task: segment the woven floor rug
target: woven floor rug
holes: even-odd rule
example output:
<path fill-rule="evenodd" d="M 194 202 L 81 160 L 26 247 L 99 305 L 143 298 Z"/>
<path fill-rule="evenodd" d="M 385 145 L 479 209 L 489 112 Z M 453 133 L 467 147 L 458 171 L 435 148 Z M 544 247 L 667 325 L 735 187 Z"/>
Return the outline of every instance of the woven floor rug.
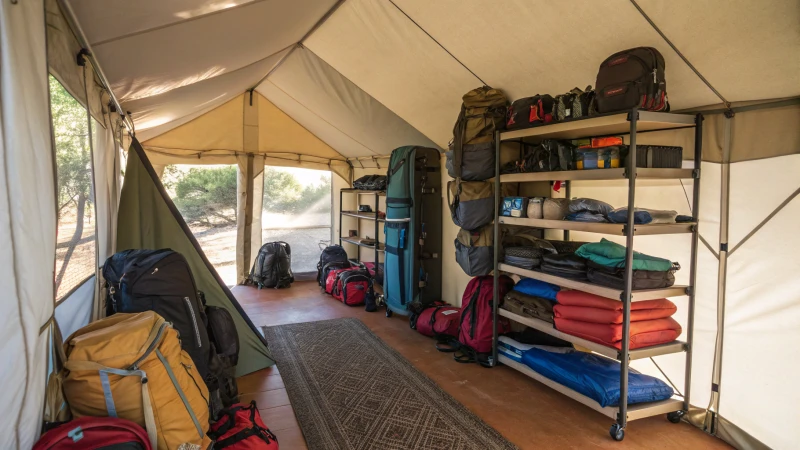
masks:
<path fill-rule="evenodd" d="M 403 357 L 377 337 L 359 319 L 346 318 L 263 328 L 265 336 L 278 367 L 309 449 L 437 449 L 470 450 L 513 449 L 517 448 L 436 385 L 432 380 L 415 368 Z"/>

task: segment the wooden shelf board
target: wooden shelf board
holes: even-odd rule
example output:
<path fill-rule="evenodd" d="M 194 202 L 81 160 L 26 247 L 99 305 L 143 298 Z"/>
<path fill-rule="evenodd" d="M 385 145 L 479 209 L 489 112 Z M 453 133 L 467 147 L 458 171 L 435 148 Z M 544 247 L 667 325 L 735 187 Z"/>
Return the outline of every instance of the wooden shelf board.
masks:
<path fill-rule="evenodd" d="M 581 346 L 601 355 L 617 360 L 619 360 L 619 350 L 613 347 L 606 346 L 562 332 L 554 328 L 553 324 L 539 319 L 526 317 L 516 314 L 504 309 L 500 308 L 498 313 L 502 316 L 568 342 Z M 669 343 L 640 349 L 630 350 L 629 355 L 631 360 L 645 358 L 653 356 L 683 352 L 686 347 L 685 343 L 680 341 L 674 341 Z"/>
<path fill-rule="evenodd" d="M 374 249 L 374 245 L 362 243 L 363 239 L 356 237 L 343 237 L 340 239 L 344 242 L 347 242 L 365 248 Z M 378 243 L 378 251 L 381 252 L 385 251 L 383 243 Z"/>
<path fill-rule="evenodd" d="M 533 227 L 535 228 L 569 230 L 588 232 L 611 235 L 625 235 L 624 230 L 627 224 L 582 222 L 562 220 L 553 220 L 522 218 L 499 216 L 498 219 L 499 224 Z M 692 222 L 690 223 L 660 224 L 634 225 L 634 235 L 658 235 L 691 233 L 693 228 L 696 224 Z"/>
<path fill-rule="evenodd" d="M 568 288 L 582 291 L 590 293 L 614 300 L 620 301 L 622 290 L 569 279 L 527 269 L 517 267 L 503 263 L 498 263 L 498 270 L 542 281 Z M 661 289 L 656 289 L 634 290 L 632 293 L 632 301 L 640 301 L 671 297 L 674 297 L 686 295 L 687 286 L 679 285 L 675 285 L 670 287 Z"/>
<path fill-rule="evenodd" d="M 362 190 L 350 188 L 344 188 L 340 191 L 347 193 L 351 193 L 367 195 L 371 194 L 372 195 L 385 196 L 387 192 L 383 191 L 367 190 Z"/>
<path fill-rule="evenodd" d="M 563 122 L 553 123 L 520 130 L 501 132 L 500 137 L 501 141 L 520 139 L 534 141 L 539 141 L 543 139 L 576 139 L 597 136 L 630 134 L 630 123 L 628 119 L 628 112 L 622 112 L 613 114 Z M 637 132 L 663 130 L 691 127 L 695 126 L 695 117 L 690 115 L 643 111 L 639 111 L 639 117 L 637 123 Z"/>
<path fill-rule="evenodd" d="M 361 219 L 369 220 L 373 221 L 376 220 L 376 216 L 375 212 L 371 212 L 367 213 L 368 212 L 346 211 L 341 211 L 342 215 L 351 217 L 355 217 Z M 378 222 L 383 222 L 386 221 L 382 218 L 377 218 Z"/>
<path fill-rule="evenodd" d="M 581 170 L 523 173 L 501 175 L 500 178 L 501 183 L 514 183 L 548 181 L 555 181 L 560 180 L 564 181 L 597 180 L 623 180 L 627 179 L 625 174 L 626 168 L 613 168 L 609 169 Z M 636 179 L 689 179 L 693 178 L 693 169 L 681 169 L 637 168 L 636 175 Z"/>

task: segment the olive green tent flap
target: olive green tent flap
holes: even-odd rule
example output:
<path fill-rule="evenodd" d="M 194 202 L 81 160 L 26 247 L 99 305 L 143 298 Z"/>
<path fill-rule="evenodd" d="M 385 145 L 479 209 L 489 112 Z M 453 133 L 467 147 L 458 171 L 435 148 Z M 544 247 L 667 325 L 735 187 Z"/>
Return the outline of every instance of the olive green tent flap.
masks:
<path fill-rule="evenodd" d="M 157 177 L 139 142 L 134 137 L 129 152 L 119 206 L 118 220 L 117 249 L 170 248 L 182 254 L 189 263 L 198 288 L 205 293 L 208 304 L 227 308 L 235 321 L 240 340 L 239 361 L 236 372 L 240 376 L 274 365 L 268 351 L 266 342 L 207 259 L 196 240 Z"/>

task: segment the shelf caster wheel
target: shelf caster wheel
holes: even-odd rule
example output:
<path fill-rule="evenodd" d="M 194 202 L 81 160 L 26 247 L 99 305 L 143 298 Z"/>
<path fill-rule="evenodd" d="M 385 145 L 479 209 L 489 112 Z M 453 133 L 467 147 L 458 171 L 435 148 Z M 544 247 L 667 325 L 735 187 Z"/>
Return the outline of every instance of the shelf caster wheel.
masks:
<path fill-rule="evenodd" d="M 624 430 L 620 425 L 615 423 L 611 427 L 609 431 L 611 437 L 616 441 L 622 441 L 624 438 Z"/>
<path fill-rule="evenodd" d="M 676 423 L 674 424 L 680 423 L 682 418 L 685 414 L 685 411 L 680 410 L 682 411 L 679 411 L 671 412 L 667 414 L 667 419 L 672 423 Z"/>
<path fill-rule="evenodd" d="M 387 318 L 391 318 L 393 314 L 393 311 L 387 308 L 385 314 Z"/>

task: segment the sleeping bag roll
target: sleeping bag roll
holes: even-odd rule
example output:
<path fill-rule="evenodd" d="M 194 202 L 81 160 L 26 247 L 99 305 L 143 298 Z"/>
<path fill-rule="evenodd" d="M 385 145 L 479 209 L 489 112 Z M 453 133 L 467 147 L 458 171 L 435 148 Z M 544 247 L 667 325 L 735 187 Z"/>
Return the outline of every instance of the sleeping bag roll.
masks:
<path fill-rule="evenodd" d="M 532 348 L 522 353 L 521 362 L 541 375 L 597 401 L 601 407 L 618 406 L 620 402 L 620 366 L 619 362 L 593 354 L 578 351 L 565 353 L 549 352 L 539 348 Z M 671 398 L 674 392 L 672 388 L 659 379 L 640 373 L 630 367 L 628 378 L 628 404 L 659 401 Z"/>

